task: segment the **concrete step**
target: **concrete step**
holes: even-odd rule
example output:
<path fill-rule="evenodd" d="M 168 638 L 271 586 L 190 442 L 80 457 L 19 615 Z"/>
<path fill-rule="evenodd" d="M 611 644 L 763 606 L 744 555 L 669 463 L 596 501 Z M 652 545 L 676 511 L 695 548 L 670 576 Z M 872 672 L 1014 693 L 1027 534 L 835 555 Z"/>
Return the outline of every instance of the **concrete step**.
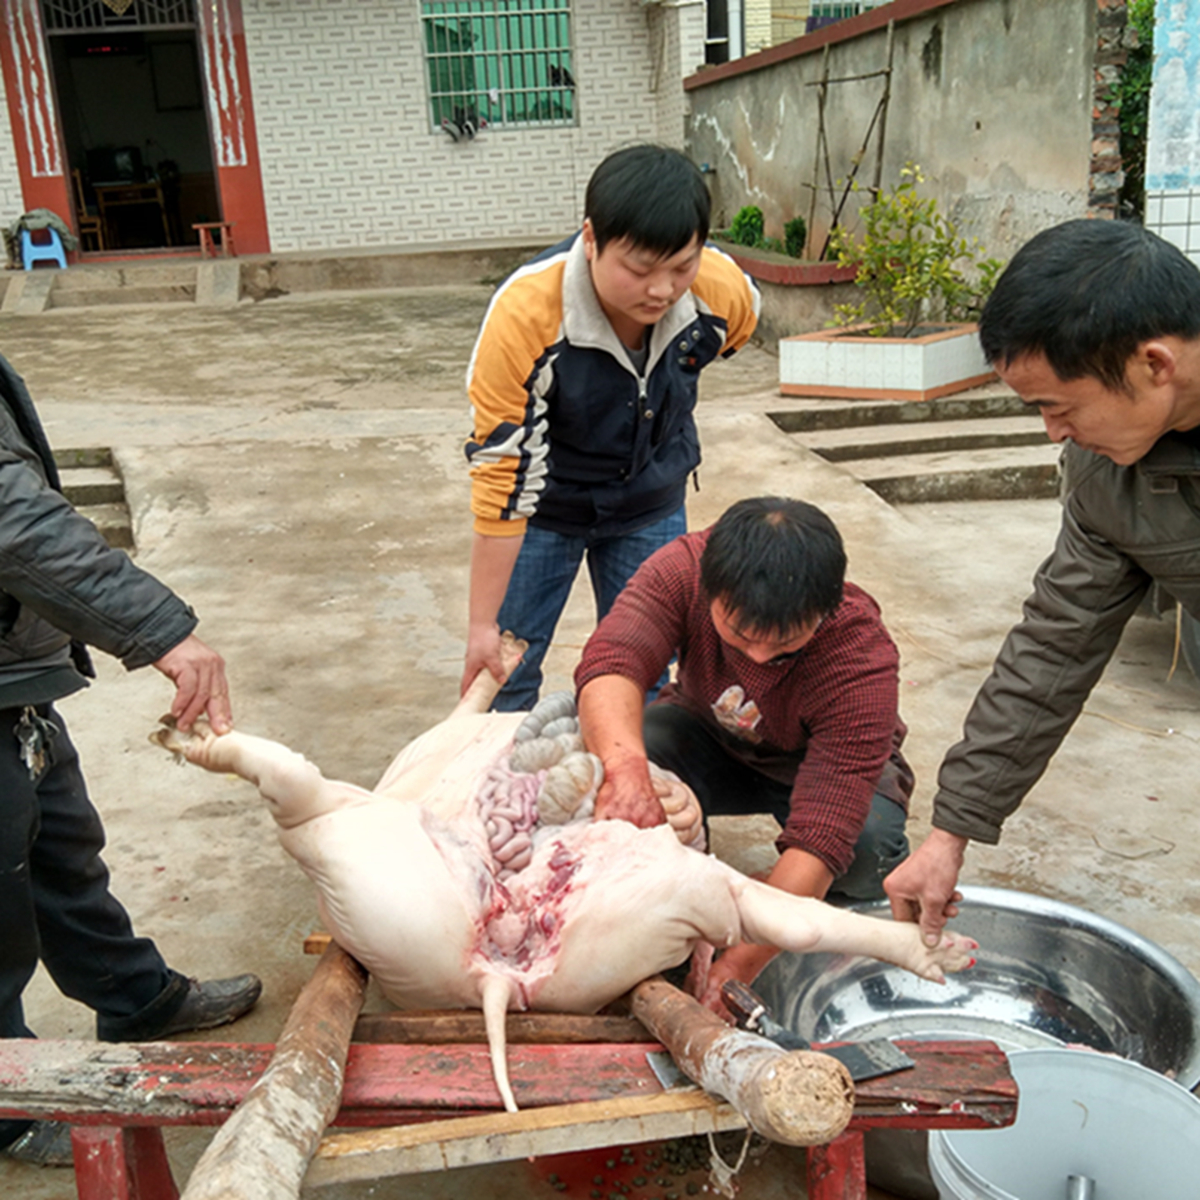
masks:
<path fill-rule="evenodd" d="M 93 522 L 111 546 L 128 549 L 134 548 L 131 518 L 126 499 L 123 480 L 116 466 L 110 449 L 101 447 L 63 449 L 55 451 L 55 459 L 58 466 L 64 495 L 79 512 Z"/>
<path fill-rule="evenodd" d="M 900 426 L 1027 415 L 1031 420 L 1038 420 L 1037 415 L 1014 394 L 994 386 L 930 401 L 842 401 L 789 399 L 787 409 L 770 412 L 768 416 L 785 433 L 802 433 L 820 430 L 859 428 L 879 425 Z"/>
<path fill-rule="evenodd" d="M 197 259 L 165 259 L 127 265 L 79 264 L 59 274 L 49 298 L 49 308 L 89 307 L 116 304 L 149 303 L 188 303 L 194 301 L 196 293 Z"/>
<path fill-rule="evenodd" d="M 995 447 L 968 451 L 955 450 L 899 455 L 893 457 L 858 460 L 841 464 L 885 500 L 894 504 L 962 500 L 1051 498 L 1058 494 L 1058 459 L 1062 448 L 1046 440 L 1040 445 Z"/>
<path fill-rule="evenodd" d="M 93 523 L 110 546 L 121 549 L 134 550 L 134 541 L 129 511 L 125 504 L 76 505 L 77 511 Z"/>
<path fill-rule="evenodd" d="M 998 381 L 937 400 L 913 402 L 789 400 L 787 409 L 768 414 L 777 426 L 823 457 L 843 467 L 892 504 L 956 500 L 1038 498 L 1057 496 L 1059 447 L 1049 441 L 1039 414 Z"/>
<path fill-rule="evenodd" d="M 954 421 L 932 421 L 909 425 L 878 425 L 815 431 L 796 435 L 804 444 L 829 461 L 838 462 L 950 451 L 961 452 L 1011 446 L 1031 446 L 1049 444 L 1043 422 L 1034 414 L 1008 417 L 982 418 Z"/>
<path fill-rule="evenodd" d="M 50 294 L 48 307 L 55 309 L 129 304 L 190 303 L 195 301 L 196 287 L 194 277 L 189 284 L 152 286 L 126 285 L 113 288 L 101 288 L 89 289 L 75 288 L 67 290 L 53 289 Z"/>
<path fill-rule="evenodd" d="M 113 467 L 83 467 L 67 469 L 61 472 L 64 494 L 76 506 L 124 503 L 125 498 L 123 480 Z"/>
<path fill-rule="evenodd" d="M 176 287 L 194 283 L 198 258 L 187 258 L 151 260 L 143 263 L 99 264 L 76 264 L 59 276 L 55 291 L 93 291 L 118 289 L 130 286 L 145 287 Z"/>

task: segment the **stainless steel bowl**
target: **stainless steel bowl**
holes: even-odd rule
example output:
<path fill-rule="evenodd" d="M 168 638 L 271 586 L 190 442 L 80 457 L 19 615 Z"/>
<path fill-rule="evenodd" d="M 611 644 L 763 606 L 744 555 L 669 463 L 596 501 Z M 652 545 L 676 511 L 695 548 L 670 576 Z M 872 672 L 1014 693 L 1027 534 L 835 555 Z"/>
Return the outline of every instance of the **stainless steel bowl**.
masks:
<path fill-rule="evenodd" d="M 926 982 L 897 967 L 872 959 L 824 954 L 780 955 L 756 981 L 755 988 L 780 1022 L 813 1041 L 858 1040 L 877 1036 L 924 1039 L 989 1039 L 1006 1050 L 1077 1043 L 1125 1057 L 1168 1076 L 1191 1090 L 1200 1082 L 1200 983 L 1174 957 L 1128 928 L 1076 907 L 1023 892 L 968 886 L 952 928 L 979 940 L 978 965 L 940 985 Z M 872 1183 L 914 1200 L 937 1196 L 925 1167 L 925 1135 L 874 1130 L 867 1138 L 868 1173 Z M 868 915 L 890 917 L 887 902 L 854 906 Z"/>

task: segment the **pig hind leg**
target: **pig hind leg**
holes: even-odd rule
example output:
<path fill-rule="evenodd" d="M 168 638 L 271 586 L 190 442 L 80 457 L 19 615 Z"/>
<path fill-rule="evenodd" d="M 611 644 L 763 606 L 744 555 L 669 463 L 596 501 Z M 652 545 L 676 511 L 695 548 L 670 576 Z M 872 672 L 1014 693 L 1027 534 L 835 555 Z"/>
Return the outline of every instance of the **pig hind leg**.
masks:
<path fill-rule="evenodd" d="M 799 953 L 823 952 L 860 954 L 891 962 L 929 980 L 945 982 L 945 972 L 956 972 L 973 964 L 977 942 L 946 930 L 936 947 L 925 946 L 918 925 L 861 915 L 808 897 L 798 897 L 753 880 L 741 879 L 732 883 L 745 940 L 773 945 L 782 950 Z"/>

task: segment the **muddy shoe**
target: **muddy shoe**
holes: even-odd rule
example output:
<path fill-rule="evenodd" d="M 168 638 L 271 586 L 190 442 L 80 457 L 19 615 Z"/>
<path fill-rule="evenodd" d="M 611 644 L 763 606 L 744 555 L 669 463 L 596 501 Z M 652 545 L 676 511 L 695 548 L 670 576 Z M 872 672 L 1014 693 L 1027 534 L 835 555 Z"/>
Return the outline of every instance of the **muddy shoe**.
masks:
<path fill-rule="evenodd" d="M 234 1021 L 253 1008 L 263 990 L 261 980 L 252 973 L 227 979 L 201 982 L 194 979 L 189 981 L 189 989 L 181 1007 L 162 1027 L 149 1037 L 137 1040 L 157 1040 L 173 1034 L 209 1029 Z"/>
<path fill-rule="evenodd" d="M 29 1129 L 2 1151 L 4 1155 L 18 1161 L 33 1165 L 52 1167 L 72 1167 L 74 1163 L 71 1138 L 71 1127 L 64 1122 L 48 1121 L 36 1121 Z"/>

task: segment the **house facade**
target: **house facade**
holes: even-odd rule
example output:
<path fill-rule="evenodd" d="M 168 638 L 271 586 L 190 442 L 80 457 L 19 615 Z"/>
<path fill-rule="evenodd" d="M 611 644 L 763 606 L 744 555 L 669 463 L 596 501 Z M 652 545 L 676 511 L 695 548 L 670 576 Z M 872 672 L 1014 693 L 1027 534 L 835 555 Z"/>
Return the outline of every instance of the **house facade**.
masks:
<path fill-rule="evenodd" d="M 680 81 L 705 61 L 706 7 L 701 0 L 167 0 L 0 0 L 0 56 L 7 103 L 0 119 L 0 222 L 7 225 L 29 210 L 47 207 L 75 228 L 81 215 L 93 216 L 102 234 L 83 243 L 87 254 L 167 253 L 195 246 L 195 222 L 231 221 L 239 253 L 422 246 L 559 237 L 578 225 L 586 182 L 599 159 L 622 144 L 648 139 L 683 146 L 686 102 Z"/>

